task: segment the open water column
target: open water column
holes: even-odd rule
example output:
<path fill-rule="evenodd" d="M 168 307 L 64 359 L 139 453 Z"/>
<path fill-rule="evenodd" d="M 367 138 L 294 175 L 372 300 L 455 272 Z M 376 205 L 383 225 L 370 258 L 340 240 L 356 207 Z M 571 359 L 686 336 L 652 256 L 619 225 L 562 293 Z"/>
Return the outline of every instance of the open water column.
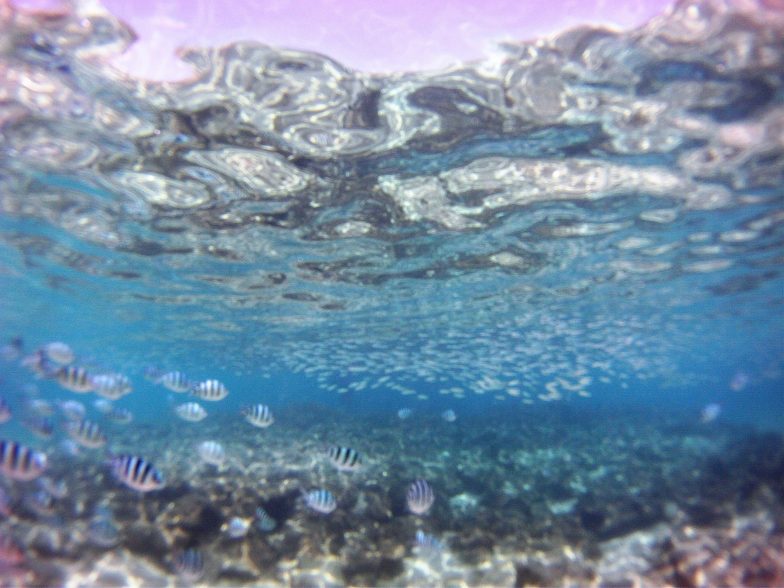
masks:
<path fill-rule="evenodd" d="M 780 0 L 681 0 L 677 2 L 488 2 L 238 1 L 0 0 L 0 586 L 781 586 L 784 582 L 784 6 Z"/>

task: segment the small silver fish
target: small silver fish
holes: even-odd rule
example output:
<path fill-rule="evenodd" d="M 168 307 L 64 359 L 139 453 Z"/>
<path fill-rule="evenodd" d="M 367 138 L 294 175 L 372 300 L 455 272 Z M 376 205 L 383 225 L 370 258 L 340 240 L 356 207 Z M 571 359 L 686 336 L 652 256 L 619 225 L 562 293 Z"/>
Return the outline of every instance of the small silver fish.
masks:
<path fill-rule="evenodd" d="M 304 494 L 305 504 L 312 510 L 324 514 L 328 514 L 334 511 L 337 506 L 337 502 L 333 494 L 329 491 L 323 488 L 313 490 Z"/>
<path fill-rule="evenodd" d="M 189 422 L 198 422 L 206 418 L 207 414 L 206 410 L 202 406 L 195 402 L 190 402 L 179 405 L 175 408 L 175 413 L 182 419 Z"/>
<path fill-rule="evenodd" d="M 13 479 L 23 481 L 33 480 L 42 474 L 45 470 L 47 466 L 47 459 L 46 455 L 11 440 L 0 440 L 0 472 L 6 476 Z"/>
<path fill-rule="evenodd" d="M 397 415 L 400 420 L 405 420 L 409 418 L 412 414 L 412 410 L 408 408 L 402 408 L 397 411 Z"/>
<path fill-rule="evenodd" d="M 710 403 L 704 407 L 701 411 L 700 416 L 700 422 L 703 424 L 707 424 L 717 419 L 721 412 L 721 406 L 716 403 Z"/>
<path fill-rule="evenodd" d="M 274 421 L 273 416 L 268 406 L 263 404 L 256 404 L 242 409 L 241 413 L 249 423 L 256 427 L 263 428 L 269 427 Z"/>
<path fill-rule="evenodd" d="M 339 446 L 332 446 L 327 451 L 327 455 L 333 465 L 340 471 L 354 471 L 358 469 L 362 466 L 362 460 L 360 454 L 352 448 Z"/>
<path fill-rule="evenodd" d="M 210 379 L 199 383 L 192 387 L 191 394 L 194 395 L 203 400 L 210 401 L 220 401 L 227 397 L 229 393 L 227 389 L 220 381 L 214 379 Z"/>
<path fill-rule="evenodd" d="M 431 507 L 435 499 L 434 493 L 432 487 L 423 479 L 416 479 L 410 486 L 407 492 L 406 497 L 407 505 L 410 511 L 414 514 L 420 515 L 426 513 Z"/>
<path fill-rule="evenodd" d="M 73 440 L 83 447 L 94 449 L 102 447 L 106 444 L 107 438 L 96 423 L 86 420 L 68 422 L 65 426 L 66 431 Z"/>
<path fill-rule="evenodd" d="M 446 409 L 441 415 L 441 416 L 445 421 L 450 423 L 456 421 L 457 417 L 456 413 L 451 409 Z"/>
<path fill-rule="evenodd" d="M 197 451 L 202 460 L 206 463 L 217 466 L 221 466 L 225 462 L 226 456 L 225 451 L 222 445 L 215 441 L 204 441 L 197 446 Z"/>
<path fill-rule="evenodd" d="M 142 492 L 154 491 L 164 487 L 165 483 L 164 479 L 160 472 L 156 469 L 152 463 L 140 457 L 131 455 L 124 454 L 115 456 L 110 459 L 109 463 L 112 470 L 117 479 L 132 489 Z"/>

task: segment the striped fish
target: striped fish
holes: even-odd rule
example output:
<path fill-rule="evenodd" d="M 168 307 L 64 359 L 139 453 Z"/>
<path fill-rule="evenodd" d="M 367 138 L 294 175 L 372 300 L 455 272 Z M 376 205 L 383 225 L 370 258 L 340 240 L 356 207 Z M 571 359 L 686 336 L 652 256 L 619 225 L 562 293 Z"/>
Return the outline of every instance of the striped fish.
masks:
<path fill-rule="evenodd" d="M 65 428 L 69 436 L 80 445 L 84 447 L 94 449 L 99 448 L 106 444 L 106 437 L 97 424 L 88 420 L 81 420 L 67 423 Z"/>
<path fill-rule="evenodd" d="M 274 418 L 268 406 L 261 404 L 256 404 L 242 409 L 241 413 L 249 423 L 256 427 L 265 428 L 270 426 L 274 422 Z"/>
<path fill-rule="evenodd" d="M 421 552 L 428 553 L 441 551 L 443 548 L 442 542 L 433 535 L 425 533 L 420 529 L 416 531 L 415 538 L 416 546 L 420 548 Z"/>
<path fill-rule="evenodd" d="M 100 515 L 95 517 L 89 522 L 87 530 L 87 536 L 91 544 L 97 547 L 108 549 L 116 546 L 120 540 L 120 532 L 116 525 L 110 516 Z"/>
<path fill-rule="evenodd" d="M 0 473 L 12 479 L 23 481 L 28 481 L 36 478 L 42 474 L 47 466 L 47 459 L 46 455 L 11 440 L 0 440 Z"/>
<path fill-rule="evenodd" d="M 224 462 L 226 458 L 225 450 L 221 444 L 215 441 L 205 441 L 197 446 L 197 451 L 202 460 L 206 463 L 217 466 L 221 466 Z"/>
<path fill-rule="evenodd" d="M 86 393 L 93 390 L 93 384 L 92 379 L 88 371 L 83 367 L 67 365 L 61 367 L 54 372 L 54 377 L 62 387 L 77 393 Z"/>
<path fill-rule="evenodd" d="M 409 510 L 413 513 L 419 515 L 426 513 L 430 508 L 434 502 L 435 498 L 432 488 L 425 479 L 417 479 L 409 487 L 406 495 L 406 499 Z"/>
<path fill-rule="evenodd" d="M 413 411 L 409 408 L 402 408 L 397 411 L 397 415 L 400 420 L 405 420 L 409 418 L 412 414 Z"/>
<path fill-rule="evenodd" d="M 187 582 L 197 582 L 204 574 L 205 569 L 204 558 L 201 552 L 196 549 L 188 549 L 174 556 L 173 566 L 176 573 L 181 579 Z"/>
<path fill-rule="evenodd" d="M 210 401 L 219 401 L 227 397 L 229 393 L 225 386 L 219 381 L 214 379 L 210 379 L 199 383 L 193 386 L 190 393 L 203 400 Z"/>
<path fill-rule="evenodd" d="M 355 450 L 349 447 L 333 446 L 327 450 L 327 454 L 330 460 L 339 471 L 353 471 L 359 469 L 362 464 L 361 455 Z"/>
<path fill-rule="evenodd" d="M 132 386 L 128 377 L 122 374 L 114 373 L 106 373 L 91 376 L 94 391 L 99 395 L 110 400 L 116 400 L 128 394 L 132 391 Z"/>
<path fill-rule="evenodd" d="M 35 492 L 25 494 L 23 502 L 24 506 L 38 517 L 46 517 L 50 515 L 54 512 L 54 500 L 51 494 L 45 490 L 42 489 Z"/>
<path fill-rule="evenodd" d="M 255 515 L 255 525 L 261 532 L 271 532 L 276 528 L 277 524 L 276 520 L 269 515 L 263 507 L 257 507 Z"/>
<path fill-rule="evenodd" d="M 192 384 L 188 379 L 185 374 L 179 371 L 171 371 L 159 376 L 156 380 L 156 382 L 161 384 L 171 391 L 178 393 L 182 393 L 186 392 L 192 388 Z"/>
<path fill-rule="evenodd" d="M 51 418 L 34 415 L 25 419 L 22 424 L 29 430 L 38 437 L 43 439 L 47 439 L 51 438 L 54 432 L 54 422 Z"/>
<path fill-rule="evenodd" d="M 57 404 L 64 418 L 69 421 L 77 421 L 83 419 L 86 411 L 85 407 L 81 402 L 74 400 L 67 400 L 65 401 L 58 401 Z"/>
<path fill-rule="evenodd" d="M 41 349 L 46 358 L 60 365 L 67 365 L 72 363 L 75 359 L 75 355 L 71 348 L 66 344 L 62 342 L 52 342 L 44 345 Z"/>
<path fill-rule="evenodd" d="M 112 457 L 109 463 L 112 470 L 115 476 L 118 480 L 134 490 L 145 492 L 157 490 L 161 488 L 165 485 L 164 478 L 152 463 L 140 457 L 124 454 Z"/>
<path fill-rule="evenodd" d="M 206 418 L 207 414 L 206 410 L 199 404 L 195 402 L 190 402 L 179 405 L 175 408 L 175 413 L 182 419 L 189 422 L 198 422 Z"/>
<path fill-rule="evenodd" d="M 323 514 L 328 514 L 332 512 L 336 509 L 337 505 L 336 499 L 332 493 L 325 489 L 316 489 L 304 494 L 305 503 L 310 509 Z"/>
<path fill-rule="evenodd" d="M 110 411 L 105 415 L 107 419 L 119 424 L 126 424 L 130 423 L 133 419 L 133 415 L 131 411 L 125 408 L 117 407 L 112 407 Z"/>
<path fill-rule="evenodd" d="M 32 414 L 39 416 L 50 416 L 54 414 L 54 408 L 51 402 L 40 398 L 32 398 L 25 402 L 25 408 Z"/>
<path fill-rule="evenodd" d="M 12 415 L 10 407 L 4 397 L 0 397 L 0 424 L 7 422 L 11 419 Z"/>

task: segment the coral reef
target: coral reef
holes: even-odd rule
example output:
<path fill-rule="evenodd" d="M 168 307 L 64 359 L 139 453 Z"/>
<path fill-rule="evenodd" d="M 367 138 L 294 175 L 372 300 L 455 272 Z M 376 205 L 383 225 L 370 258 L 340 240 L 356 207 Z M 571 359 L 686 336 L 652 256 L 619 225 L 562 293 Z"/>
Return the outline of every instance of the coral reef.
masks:
<path fill-rule="evenodd" d="M 218 416 L 195 427 L 179 422 L 151 436 L 146 424 L 116 430 L 110 444 L 149 456 L 167 477 L 163 490 L 141 494 L 117 482 L 96 453 L 53 459 L 48 476 L 65 482 L 70 490 L 45 512 L 29 509 L 26 501 L 36 482 L 5 483 L 11 511 L 0 523 L 0 532 L 21 549 L 24 558 L 9 567 L 28 584 L 168 585 L 179 581 L 174 559 L 186 550 L 195 550 L 203 560 L 199 581 L 212 585 L 550 585 L 577 584 L 776 585 L 784 581 L 783 493 L 784 442 L 780 435 L 760 435 L 728 427 L 697 428 L 662 419 L 546 416 L 527 417 L 466 416 L 455 423 L 421 417 L 403 421 L 372 417 L 345 419 L 343 414 L 324 409 L 318 422 L 293 410 L 280 410 L 278 422 L 267 430 L 235 426 L 236 417 Z M 429 480 L 436 497 L 433 508 L 418 517 L 405 507 L 406 489 L 416 477 Z M 363 453 L 363 465 L 358 471 L 340 472 L 330 462 L 324 449 L 336 441 L 349 443 Z M 336 496 L 337 508 L 327 515 L 305 507 L 303 491 L 324 487 Z M 221 467 L 201 462 L 196 448 L 202 440 L 219 438 L 226 449 L 226 462 Z M 253 524 L 259 506 L 276 522 L 272 529 Z M 430 537 L 424 546 L 416 543 L 417 530 Z M 244 533 L 232 534 L 227 529 L 239 526 Z"/>

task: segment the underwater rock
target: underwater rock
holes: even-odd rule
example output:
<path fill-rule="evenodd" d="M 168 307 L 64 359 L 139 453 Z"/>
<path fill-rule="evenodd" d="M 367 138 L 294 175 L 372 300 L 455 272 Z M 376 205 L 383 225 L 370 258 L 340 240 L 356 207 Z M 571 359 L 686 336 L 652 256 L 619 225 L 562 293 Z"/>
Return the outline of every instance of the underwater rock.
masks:
<path fill-rule="evenodd" d="M 342 567 L 342 573 L 346 583 L 350 585 L 375 586 L 393 580 L 401 574 L 404 569 L 402 560 L 379 556 L 370 556 L 372 557 L 359 558 Z"/>
<path fill-rule="evenodd" d="M 653 567 L 658 575 L 653 577 L 654 583 L 694 586 L 779 586 L 784 584 L 784 536 L 774 531 L 765 514 L 750 518 L 737 520 L 730 528 L 697 530 L 692 527 L 684 527 L 675 531 L 662 547 L 658 564 Z"/>
<path fill-rule="evenodd" d="M 379 486 L 374 486 L 369 488 L 359 496 L 358 502 L 355 508 L 356 512 L 363 517 L 373 521 L 384 523 L 390 521 L 393 517 L 391 505 L 385 492 Z"/>
<path fill-rule="evenodd" d="M 104 570 L 97 576 L 95 581 L 97 586 L 100 586 L 110 588 L 120 588 L 128 585 L 128 579 L 124 573 Z"/>
<path fill-rule="evenodd" d="M 162 532 L 155 526 L 142 523 L 135 523 L 126 528 L 124 545 L 131 551 L 138 554 L 147 556 L 157 561 L 163 562 L 168 552 L 169 547 L 166 538 Z"/>
<path fill-rule="evenodd" d="M 605 502 L 604 509 L 598 505 L 595 498 L 587 498 L 578 502 L 577 511 L 579 519 L 583 527 L 601 540 L 605 540 L 624 535 L 652 526 L 664 519 L 663 506 L 651 501 L 643 501 L 637 497 L 625 496 L 616 498 Z"/>
<path fill-rule="evenodd" d="M 463 517 L 474 514 L 479 506 L 479 498 L 473 494 L 467 493 L 462 493 L 449 498 L 449 505 L 454 514 L 458 516 Z"/>
<path fill-rule="evenodd" d="M 232 564 L 221 569 L 218 575 L 218 579 L 227 581 L 231 585 L 238 585 L 253 582 L 258 578 L 258 574 L 251 570 L 238 564 Z"/>

